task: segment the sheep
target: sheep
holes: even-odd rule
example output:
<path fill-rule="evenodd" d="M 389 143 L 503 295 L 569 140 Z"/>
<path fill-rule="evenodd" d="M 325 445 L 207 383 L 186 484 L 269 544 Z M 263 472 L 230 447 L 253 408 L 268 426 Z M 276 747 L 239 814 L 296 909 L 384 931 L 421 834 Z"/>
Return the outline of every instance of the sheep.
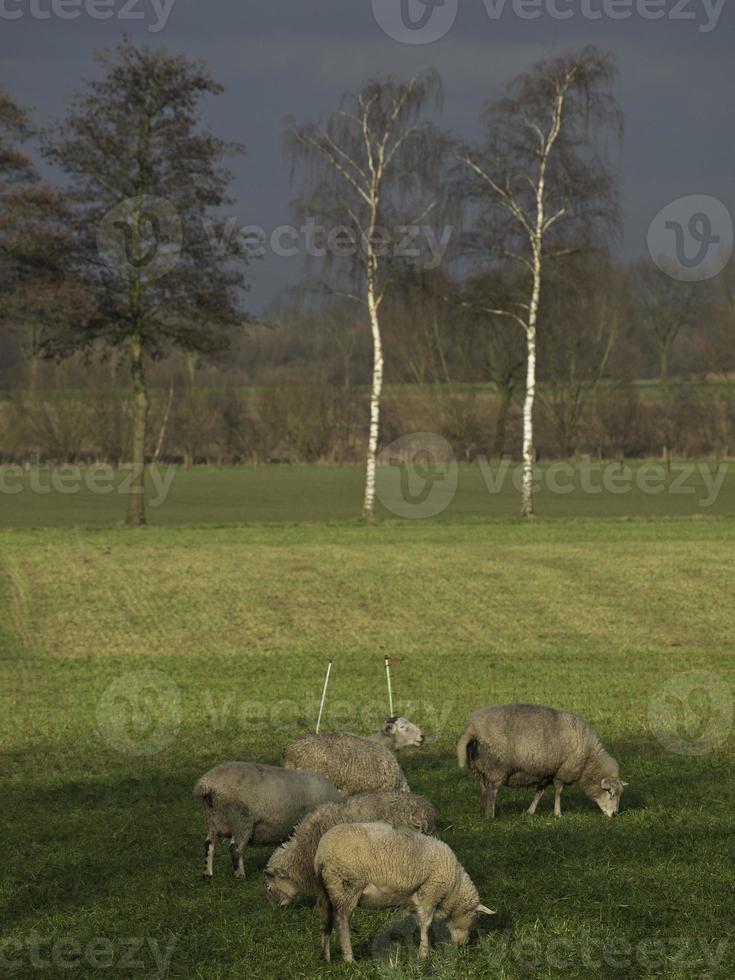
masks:
<path fill-rule="evenodd" d="M 564 786 L 580 787 L 609 818 L 618 813 L 623 787 L 627 784 L 620 779 L 618 763 L 605 750 L 596 734 L 586 722 L 569 712 L 528 703 L 478 709 L 470 714 L 466 729 L 457 746 L 459 768 L 467 766 L 481 782 L 481 802 L 486 816 L 494 818 L 496 794 L 500 786 L 523 787 L 534 786 L 537 791 L 526 813 L 533 815 L 547 786 L 553 782 L 555 791 L 554 816 L 561 817 L 560 795 Z"/>
<path fill-rule="evenodd" d="M 380 790 L 354 795 L 340 802 L 324 804 L 306 816 L 297 826 L 291 839 L 273 853 L 265 869 L 265 887 L 267 900 L 274 906 L 287 906 L 301 893 L 316 895 L 319 891 L 314 870 L 314 858 L 320 838 L 334 825 L 345 823 L 383 821 L 395 827 L 412 828 L 426 834 L 432 834 L 436 828 L 436 812 L 431 803 L 423 797 L 395 790 Z"/>
<path fill-rule="evenodd" d="M 341 800 L 341 795 L 333 784 L 317 774 L 287 770 L 278 767 L 249 762 L 227 762 L 216 766 L 201 777 L 193 788 L 194 798 L 201 798 L 205 809 L 206 830 L 204 879 L 212 879 L 215 843 L 218 838 L 229 837 L 231 858 L 235 877 L 244 877 L 243 849 L 251 842 L 255 844 L 279 844 L 285 840 L 302 817 L 323 803 Z"/>
<path fill-rule="evenodd" d="M 292 741 L 285 748 L 282 757 L 282 765 L 289 769 L 304 769 L 318 773 L 331 780 L 343 794 L 348 796 L 363 791 L 382 789 L 397 789 L 408 792 L 409 786 L 393 753 L 383 746 L 368 738 L 346 733 L 329 733 L 325 734 L 307 734 Z"/>
<path fill-rule="evenodd" d="M 494 914 L 481 903 L 474 884 L 448 845 L 434 838 L 408 830 L 395 829 L 384 822 L 344 824 L 329 829 L 320 840 L 313 865 L 319 884 L 318 903 L 320 915 L 322 957 L 329 961 L 332 928 L 336 923 L 343 959 L 353 961 L 349 924 L 352 912 L 358 905 L 369 908 L 392 907 L 408 907 L 414 912 L 420 931 L 419 957 L 426 958 L 429 946 L 428 932 L 433 919 L 446 920 L 454 943 L 465 944 L 479 913 Z"/>
<path fill-rule="evenodd" d="M 384 720 L 378 733 L 367 737 L 393 752 L 397 752 L 406 747 L 420 747 L 425 742 L 425 736 L 419 727 L 403 716 L 391 716 Z"/>

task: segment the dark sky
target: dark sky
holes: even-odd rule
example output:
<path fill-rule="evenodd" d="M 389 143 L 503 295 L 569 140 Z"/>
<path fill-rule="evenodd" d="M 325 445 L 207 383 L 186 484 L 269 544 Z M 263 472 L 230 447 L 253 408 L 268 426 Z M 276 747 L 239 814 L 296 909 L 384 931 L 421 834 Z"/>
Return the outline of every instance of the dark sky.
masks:
<path fill-rule="evenodd" d="M 455 22 L 434 44 L 405 44 L 386 35 L 377 22 L 370 0 L 67 0 L 0 0 L 0 83 L 36 109 L 37 123 L 59 114 L 81 79 L 94 73 L 93 51 L 114 45 L 125 30 L 136 39 L 206 59 L 227 93 L 206 105 L 207 122 L 218 135 L 246 143 L 248 154 L 237 166 L 234 215 L 240 222 L 270 229 L 289 220 L 289 175 L 281 154 L 282 120 L 289 113 L 306 122 L 335 104 L 342 93 L 374 75 L 391 72 L 407 74 L 432 65 L 441 71 L 445 87 L 444 125 L 471 138 L 482 103 L 499 95 L 505 82 L 538 58 L 592 42 L 615 53 L 621 70 L 617 93 L 625 116 L 625 136 L 619 166 L 624 209 L 623 255 L 634 258 L 645 253 L 648 223 L 663 206 L 682 195 L 703 194 L 720 198 L 735 215 L 735 3 L 717 13 L 718 0 L 628 0 L 627 19 L 614 20 L 609 14 L 626 14 L 625 0 L 526 0 L 522 9 L 502 0 L 460 0 Z M 282 286 L 299 278 L 302 259 L 266 257 L 252 266 L 254 281 L 249 306 L 259 312 Z M 397 21 L 400 0 L 375 0 L 381 16 Z M 432 16 L 449 17 L 457 0 L 445 0 Z M 415 18 L 426 10 L 420 0 L 404 0 Z M 664 13 L 661 19 L 645 19 L 639 5 L 645 1 L 648 15 Z M 91 16 L 94 10 L 115 14 L 105 21 Z M 554 9 L 574 15 L 564 20 L 554 17 Z M 168 19 L 154 10 L 171 5 Z M 136 20 L 122 15 L 127 3 Z"/>

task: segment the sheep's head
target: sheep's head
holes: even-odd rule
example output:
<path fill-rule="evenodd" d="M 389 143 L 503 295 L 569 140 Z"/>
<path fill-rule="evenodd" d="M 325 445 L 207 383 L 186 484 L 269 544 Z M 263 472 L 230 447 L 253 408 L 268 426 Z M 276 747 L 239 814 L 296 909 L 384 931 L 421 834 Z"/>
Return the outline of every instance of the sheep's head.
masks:
<path fill-rule="evenodd" d="M 466 944 L 480 914 L 494 915 L 494 911 L 485 906 L 480 902 L 477 890 L 471 879 L 465 870 L 460 868 L 460 873 L 457 889 L 449 899 L 446 907 L 437 909 L 437 917 L 446 921 L 453 943 L 460 945 Z"/>
<path fill-rule="evenodd" d="M 381 733 L 391 741 L 391 747 L 395 751 L 408 747 L 421 746 L 425 740 L 425 736 L 419 727 L 403 716 L 394 716 L 385 719 L 381 727 Z"/>
<path fill-rule="evenodd" d="M 447 925 L 451 936 L 452 942 L 459 945 L 463 945 L 467 943 L 470 934 L 480 914 L 495 914 L 493 910 L 480 903 L 476 903 L 470 907 L 455 911 L 447 921 Z"/>
<path fill-rule="evenodd" d="M 276 872 L 267 867 L 264 873 L 264 886 L 267 900 L 272 907 L 285 907 L 290 905 L 295 899 L 298 894 L 298 889 L 290 879 L 281 876 Z"/>
<path fill-rule="evenodd" d="M 600 808 L 608 817 L 612 817 L 618 813 L 623 789 L 627 784 L 615 775 L 614 777 L 606 777 L 601 780 L 599 789 L 593 797 Z"/>

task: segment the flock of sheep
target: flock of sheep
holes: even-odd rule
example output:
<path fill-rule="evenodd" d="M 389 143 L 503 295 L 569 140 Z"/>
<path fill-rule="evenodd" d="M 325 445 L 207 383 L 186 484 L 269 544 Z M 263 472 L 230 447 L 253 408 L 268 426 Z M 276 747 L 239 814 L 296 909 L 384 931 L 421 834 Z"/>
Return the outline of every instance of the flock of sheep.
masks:
<path fill-rule="evenodd" d="M 204 879 L 212 878 L 215 842 L 227 838 L 235 876 L 244 876 L 243 850 L 249 844 L 280 844 L 265 868 L 265 892 L 271 906 L 289 906 L 300 893 L 315 896 L 320 916 L 322 957 L 329 961 L 332 930 L 336 927 L 344 960 L 353 960 L 349 923 L 354 908 L 405 907 L 412 909 L 420 931 L 420 957 L 428 955 L 429 929 L 434 919 L 446 922 L 453 942 L 465 943 L 480 913 L 493 914 L 480 900 L 477 889 L 451 849 L 435 837 L 437 812 L 428 800 L 411 792 L 394 752 L 425 741 L 421 729 L 403 717 L 386 718 L 378 734 L 366 738 L 347 733 L 308 734 L 289 743 L 282 754 L 282 768 L 251 762 L 227 762 L 212 768 L 197 781 L 193 793 L 204 803 L 206 824 Z M 474 710 L 457 747 L 459 767 L 468 767 L 480 782 L 484 815 L 494 818 L 496 794 L 501 785 L 536 788 L 528 813 L 533 814 L 547 786 L 555 788 L 554 815 L 561 816 L 560 795 L 565 786 L 579 787 L 609 816 L 616 815 L 625 783 L 620 779 L 618 764 L 606 751 L 590 726 L 572 713 L 536 705 L 518 704 Z"/>

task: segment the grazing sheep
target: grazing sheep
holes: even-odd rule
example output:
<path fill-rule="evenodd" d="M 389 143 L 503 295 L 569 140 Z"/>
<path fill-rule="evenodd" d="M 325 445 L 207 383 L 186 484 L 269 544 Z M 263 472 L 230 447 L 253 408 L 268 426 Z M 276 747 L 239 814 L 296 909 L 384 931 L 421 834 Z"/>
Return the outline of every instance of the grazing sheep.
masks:
<path fill-rule="evenodd" d="M 314 865 L 320 887 L 318 897 L 321 925 L 322 956 L 329 962 L 331 933 L 335 922 L 344 960 L 353 961 L 349 921 L 354 908 L 407 907 L 414 912 L 420 931 L 419 957 L 426 957 L 429 946 L 428 931 L 433 919 L 447 920 L 453 943 L 465 944 L 479 912 L 493 913 L 480 903 L 476 888 L 448 845 L 436 839 L 408 830 L 396 830 L 385 822 L 345 824 L 333 827 L 321 839 L 317 848 Z"/>
<path fill-rule="evenodd" d="M 230 838 L 230 851 L 235 877 L 244 877 L 243 851 L 249 842 L 256 844 L 276 844 L 284 841 L 302 817 L 323 803 L 341 799 L 338 789 L 324 777 L 308 772 L 296 772 L 258 763 L 244 762 L 226 762 L 211 769 L 198 780 L 193 789 L 193 796 L 203 799 L 207 834 L 205 845 L 205 879 L 212 879 L 215 843 L 218 837 Z"/>
<path fill-rule="evenodd" d="M 265 869 L 265 886 L 267 899 L 273 906 L 287 906 L 301 893 L 316 895 L 319 891 L 314 869 L 314 860 L 319 841 L 326 831 L 339 824 L 347 823 L 383 821 L 394 827 L 413 829 L 428 834 L 436 830 L 436 812 L 431 803 L 422 796 L 395 790 L 379 790 L 355 795 L 336 803 L 324 804 L 306 816 L 297 826 L 291 839 L 273 853 Z"/>
<path fill-rule="evenodd" d="M 626 784 L 619 777 L 619 764 L 605 750 L 596 734 L 585 721 L 570 712 L 529 704 L 480 708 L 470 714 L 466 730 L 457 746 L 459 768 L 467 766 L 482 783 L 481 799 L 486 817 L 494 817 L 496 795 L 500 786 L 523 787 L 535 786 L 536 792 L 527 812 L 533 814 L 547 786 L 553 782 L 555 790 L 554 816 L 561 817 L 560 795 L 564 786 L 580 787 L 608 817 L 617 814 L 623 789 Z"/>
<path fill-rule="evenodd" d="M 370 740 L 377 742 L 392 751 L 396 752 L 407 747 L 419 747 L 425 742 L 425 736 L 419 727 L 403 716 L 392 716 L 384 720 L 378 733 L 370 736 Z"/>
<path fill-rule="evenodd" d="M 360 792 L 381 789 L 397 789 L 408 792 L 409 787 L 398 763 L 392 752 L 371 739 L 347 733 L 330 733 L 326 734 L 307 734 L 292 741 L 285 748 L 282 757 L 282 765 L 289 769 L 305 769 L 322 775 L 333 782 L 345 796 Z"/>

